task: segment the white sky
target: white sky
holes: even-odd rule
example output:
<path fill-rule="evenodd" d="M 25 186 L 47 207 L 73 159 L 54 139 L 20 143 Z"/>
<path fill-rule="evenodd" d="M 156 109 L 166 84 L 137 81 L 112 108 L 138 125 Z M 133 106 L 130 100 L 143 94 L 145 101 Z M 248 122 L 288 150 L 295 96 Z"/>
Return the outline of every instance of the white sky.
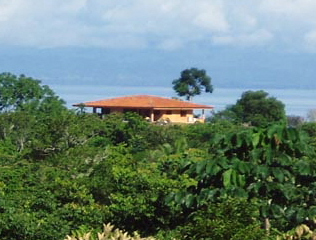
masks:
<path fill-rule="evenodd" d="M 118 1 L 104 0 L 0 0 L 0 43 L 7 45 L 39 47 L 43 48 L 77 46 L 111 48 L 134 48 L 138 49 L 147 48 L 157 48 L 171 50 L 182 48 L 203 42 L 212 45 L 224 45 L 250 47 L 255 45 L 279 48 L 286 48 L 291 51 L 308 51 L 313 52 L 316 48 L 316 0 L 210 0 L 122 0 Z"/>

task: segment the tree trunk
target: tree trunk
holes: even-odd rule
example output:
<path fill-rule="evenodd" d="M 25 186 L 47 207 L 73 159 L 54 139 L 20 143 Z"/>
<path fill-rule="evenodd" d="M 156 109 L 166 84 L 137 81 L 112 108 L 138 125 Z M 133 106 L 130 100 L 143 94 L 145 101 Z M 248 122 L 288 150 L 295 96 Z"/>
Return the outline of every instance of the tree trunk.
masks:
<path fill-rule="evenodd" d="M 269 235 L 271 226 L 269 218 L 265 218 L 264 221 L 264 228 L 266 231 L 267 235 Z"/>

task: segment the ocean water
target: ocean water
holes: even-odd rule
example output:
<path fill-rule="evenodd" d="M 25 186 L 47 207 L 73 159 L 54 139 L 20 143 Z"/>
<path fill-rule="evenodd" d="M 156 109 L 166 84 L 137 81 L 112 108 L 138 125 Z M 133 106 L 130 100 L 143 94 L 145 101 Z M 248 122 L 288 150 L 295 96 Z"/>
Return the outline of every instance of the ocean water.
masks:
<path fill-rule="evenodd" d="M 241 96 L 243 92 L 250 90 L 264 90 L 270 94 L 268 95 L 276 98 L 284 103 L 286 107 L 286 115 L 295 115 L 303 117 L 306 117 L 310 110 L 316 109 L 316 89 L 252 89 L 230 88 L 215 88 L 213 93 L 203 93 L 199 96 L 196 96 L 192 102 L 214 106 L 215 111 L 219 111 L 225 109 L 226 106 L 234 104 Z M 66 101 L 68 107 L 72 109 L 72 104 L 111 98 L 120 96 L 141 94 L 154 95 L 165 97 L 175 97 L 176 94 L 171 87 L 157 87 L 139 86 L 135 87 L 115 86 L 99 86 L 83 85 L 61 85 L 50 85 L 51 88 L 62 98 Z"/>

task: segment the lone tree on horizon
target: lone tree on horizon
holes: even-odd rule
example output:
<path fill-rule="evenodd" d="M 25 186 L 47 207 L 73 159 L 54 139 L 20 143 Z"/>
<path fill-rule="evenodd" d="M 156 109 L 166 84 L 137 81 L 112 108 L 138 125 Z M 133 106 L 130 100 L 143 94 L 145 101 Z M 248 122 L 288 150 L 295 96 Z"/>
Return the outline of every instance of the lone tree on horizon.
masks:
<path fill-rule="evenodd" d="M 211 83 L 211 78 L 207 75 L 205 70 L 201 69 L 201 70 L 196 68 L 192 68 L 190 69 L 186 69 L 181 72 L 181 74 L 180 78 L 175 80 L 172 82 L 173 86 L 173 88 L 179 96 L 185 96 L 186 100 L 191 101 L 193 97 L 193 96 L 200 95 L 202 91 L 208 92 L 211 93 L 213 92 L 213 87 Z"/>

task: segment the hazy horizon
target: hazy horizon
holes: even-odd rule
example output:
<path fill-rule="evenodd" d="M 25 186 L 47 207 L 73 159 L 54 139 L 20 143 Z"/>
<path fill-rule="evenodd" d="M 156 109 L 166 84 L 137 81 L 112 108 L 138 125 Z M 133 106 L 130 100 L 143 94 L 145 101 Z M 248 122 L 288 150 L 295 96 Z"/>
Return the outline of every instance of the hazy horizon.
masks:
<path fill-rule="evenodd" d="M 313 98 L 316 94 L 316 90 L 311 89 L 307 90 L 289 89 L 262 89 L 222 88 L 215 88 L 213 93 L 202 93 L 201 95 L 193 97 L 193 102 L 209 105 L 213 105 L 215 111 L 219 111 L 225 109 L 228 105 L 235 104 L 238 99 L 240 98 L 242 93 L 249 90 L 263 90 L 269 93 L 269 97 L 274 97 L 281 101 L 285 104 L 287 115 L 297 115 L 306 118 L 307 114 L 309 110 L 315 109 L 315 102 Z M 102 85 L 98 86 L 84 85 L 51 85 L 50 87 L 62 98 L 66 101 L 68 108 L 73 108 L 72 104 L 111 98 L 127 95 L 136 95 L 140 94 L 151 95 L 155 95 L 169 98 L 177 96 L 172 87 L 161 87 L 133 86 L 126 87 Z"/>
<path fill-rule="evenodd" d="M 303 0 L 291 1 L 258 0 L 256 1 L 244 0 L 240 2 L 219 0 L 214 1 L 202 0 L 191 1 L 185 0 L 156 0 L 148 1 L 142 0 L 113 2 L 109 0 L 48 0 L 41 2 L 33 0 L 0 1 L 0 72 L 10 72 L 18 75 L 21 74 L 41 80 L 45 85 L 56 85 L 87 86 L 154 87 L 171 88 L 171 82 L 180 76 L 182 70 L 193 67 L 204 69 L 212 79 L 213 89 L 225 88 L 249 90 L 250 89 L 288 89 L 301 90 L 316 89 L 316 24 L 315 20 L 316 2 Z M 310 100 L 303 99 L 316 107 L 316 101 L 312 95 Z M 70 90 L 70 94 L 79 94 Z"/>

